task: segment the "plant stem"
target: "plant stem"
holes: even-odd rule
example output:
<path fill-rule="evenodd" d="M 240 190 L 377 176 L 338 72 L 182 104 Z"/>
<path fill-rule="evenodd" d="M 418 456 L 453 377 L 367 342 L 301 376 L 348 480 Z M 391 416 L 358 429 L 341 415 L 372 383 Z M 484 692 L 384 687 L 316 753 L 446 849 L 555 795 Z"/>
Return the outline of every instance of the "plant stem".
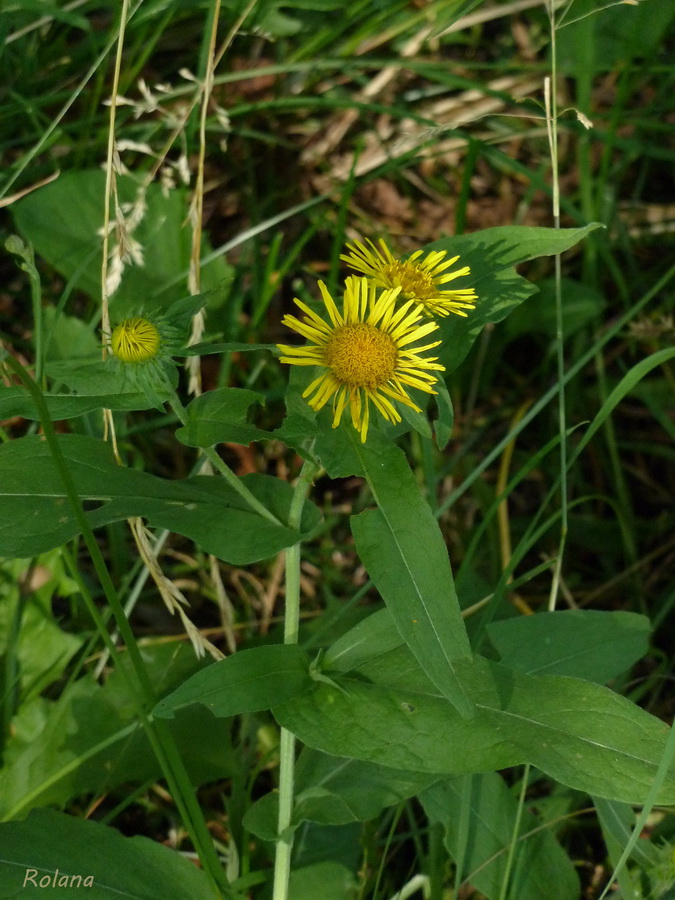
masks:
<path fill-rule="evenodd" d="M 513 821 L 513 826 L 511 839 L 508 854 L 501 884 L 499 900 L 506 900 L 509 893 L 509 884 L 519 837 L 530 771 L 530 765 L 526 764 L 524 768 L 522 784 L 516 814 Z"/>
<path fill-rule="evenodd" d="M 278 525 L 285 526 L 271 511 L 267 509 L 231 470 L 221 458 L 213 447 L 203 447 L 202 452 L 212 465 L 225 479 L 230 487 L 245 501 L 247 505 L 264 518 Z M 170 393 L 169 402 L 172 408 L 182 425 L 187 425 L 188 421 L 187 411 L 173 388 L 169 388 Z"/>
<path fill-rule="evenodd" d="M 549 598 L 548 609 L 551 611 L 555 609 L 561 576 L 568 527 L 567 449 L 564 341 L 564 329 L 562 311 L 561 254 L 556 254 L 554 258 L 555 268 L 556 338 L 558 386 L 558 418 L 560 442 L 561 534 Z M 549 11 L 551 34 L 551 78 L 546 80 L 547 88 L 545 96 L 547 128 L 552 166 L 552 196 L 554 227 L 560 229 L 560 195 L 558 163 L 557 116 L 557 72 L 555 4 L 550 0 Z"/>
<path fill-rule="evenodd" d="M 288 900 L 292 848 L 293 844 L 292 814 L 294 787 L 295 736 L 285 728 L 281 728 L 280 741 L 279 802 L 277 839 L 274 874 L 273 900 Z M 300 575 L 301 547 L 299 543 L 286 550 L 285 569 L 286 603 L 284 625 L 284 644 L 298 643 L 300 603 Z M 301 521 L 303 507 L 310 487 L 318 468 L 315 464 L 305 460 L 295 490 L 289 515 L 289 527 L 299 529 Z"/>

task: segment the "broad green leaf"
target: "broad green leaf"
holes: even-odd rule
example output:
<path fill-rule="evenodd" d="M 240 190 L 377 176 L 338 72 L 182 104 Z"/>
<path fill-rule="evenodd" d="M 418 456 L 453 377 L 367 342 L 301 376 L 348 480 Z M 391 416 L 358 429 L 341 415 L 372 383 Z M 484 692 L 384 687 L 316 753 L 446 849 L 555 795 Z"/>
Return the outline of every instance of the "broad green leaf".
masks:
<path fill-rule="evenodd" d="M 374 441 L 364 445 L 353 439 L 354 452 L 370 486 L 377 508 L 352 517 L 351 525 L 358 553 L 388 608 L 400 633 L 422 668 L 438 688 L 464 716 L 471 715 L 472 705 L 454 671 L 454 660 L 470 657 L 470 648 L 454 586 L 446 547 L 437 522 L 423 497 L 402 452 L 396 446 L 384 441 Z"/>
<path fill-rule="evenodd" d="M 321 824 L 341 825 L 356 821 L 365 821 L 376 818 L 382 810 L 417 794 L 437 779 L 436 775 L 405 770 L 397 770 L 374 763 L 355 759 L 337 758 L 305 747 L 299 758 L 296 767 L 294 818 L 296 824 L 308 820 Z"/>
<path fill-rule="evenodd" d="M 0 863 L 0 897 L 24 897 L 28 900 L 49 896 L 73 898 L 81 895 L 96 900 L 111 900 L 115 898 L 150 900 L 160 897 L 170 900 L 184 900 L 188 898 L 216 898 L 220 896 L 202 871 L 179 853 L 145 837 L 127 838 L 113 828 L 51 810 L 35 810 L 23 821 L 0 824 L 0 844 L 3 848 Z M 71 881 L 72 876 L 81 876 L 80 880 Z"/>
<path fill-rule="evenodd" d="M 62 312 L 57 313 L 56 307 L 46 306 L 43 310 L 43 327 L 45 331 L 45 355 L 48 360 L 70 360 L 74 358 L 92 357 L 98 352 L 100 357 L 101 338 L 88 323 L 77 317 L 68 315 Z"/>
<path fill-rule="evenodd" d="M 558 68 L 561 73 L 586 80 L 593 77 L 594 73 L 615 71 L 637 58 L 652 60 L 660 43 L 675 21 L 675 9 L 669 3 L 648 3 L 633 7 L 628 5 L 600 3 L 595 0 L 576 0 L 562 21 L 564 25 L 557 30 L 556 49 L 558 57 Z"/>
<path fill-rule="evenodd" d="M 315 527 L 319 520 L 319 512 L 312 504 L 305 505 L 301 532 L 277 524 L 252 511 L 241 497 L 219 477 L 198 476 L 178 481 L 171 481 L 120 466 L 115 461 L 110 447 L 103 442 L 83 435 L 59 435 L 58 439 L 91 526 L 95 528 L 110 522 L 134 516 L 144 517 L 154 526 L 168 529 L 191 539 L 205 551 L 235 565 L 242 565 L 272 556 L 286 547 L 294 544 Z M 28 436 L 0 446 L 0 547 L 4 556 L 26 557 L 53 548 L 78 534 L 78 527 L 46 442 L 38 436 Z M 263 505 L 283 523 L 287 518 L 294 491 L 289 484 L 270 476 L 255 474 L 241 480 Z"/>
<path fill-rule="evenodd" d="M 399 770 L 360 760 L 337 758 L 305 747 L 297 761 L 295 783 L 295 798 L 293 812 L 293 827 L 298 828 L 307 821 L 324 826 L 338 826 L 375 819 L 381 811 L 415 795 L 438 780 L 438 775 Z M 245 816 L 246 828 L 261 839 L 270 841 L 276 838 L 278 817 L 278 793 L 266 793 L 248 809 Z"/>
<path fill-rule="evenodd" d="M 100 357 L 48 363 L 46 367 L 46 375 L 56 383 L 66 386 L 78 396 L 103 395 L 113 395 L 117 393 L 127 393 L 134 390 L 130 375 L 127 375 L 127 367 L 118 364 L 114 358 L 109 356 L 104 363 Z"/>
<path fill-rule="evenodd" d="M 355 895 L 358 885 L 355 873 L 343 864 L 329 860 L 324 860 L 308 866 L 293 869 L 290 874 L 289 889 L 289 896 L 296 900 L 344 900 Z"/>
<path fill-rule="evenodd" d="M 536 298 L 520 306 L 510 314 L 504 325 L 504 337 L 512 341 L 516 336 L 541 333 L 554 340 L 557 328 L 555 294 L 556 289 L 555 280 L 549 278 L 537 283 L 539 292 Z M 605 297 L 594 288 L 570 278 L 562 278 L 561 283 L 563 333 L 566 341 L 582 329 L 597 322 L 605 306 Z"/>
<path fill-rule="evenodd" d="M 474 234 L 445 238 L 425 246 L 425 250 L 446 250 L 449 256 L 459 255 L 458 266 L 470 265 L 470 275 L 452 282 L 451 287 L 462 288 L 473 287 L 478 295 L 475 310 L 469 311 L 466 318 L 451 314 L 440 321 L 440 332 L 435 332 L 442 340 L 442 345 L 435 350 L 446 369 L 446 377 L 453 372 L 466 356 L 471 346 L 485 325 L 503 320 L 515 308 L 538 289 L 516 272 L 513 266 L 536 258 L 564 252 L 601 226 L 598 222 L 581 228 L 567 228 L 561 229 L 521 226 L 506 226 L 487 229 Z"/>
<path fill-rule="evenodd" d="M 327 650 L 322 660 L 322 669 L 345 673 L 357 668 L 362 664 L 401 646 L 404 642 L 389 609 L 384 608 L 368 616 L 342 636 Z"/>
<path fill-rule="evenodd" d="M 288 387 L 285 398 L 285 402 L 287 414 L 279 429 L 273 432 L 273 436 L 282 441 L 305 457 L 314 455 L 306 449 L 312 446 L 315 439 L 320 433 L 320 427 L 317 423 L 317 414 L 301 396 L 308 384 L 314 369 L 309 367 L 291 366 L 288 381 Z"/>
<path fill-rule="evenodd" d="M 1 697 L 12 708 L 11 697 L 13 693 L 23 703 L 36 696 L 59 679 L 71 659 L 83 645 L 83 638 L 63 630 L 57 623 L 52 607 L 54 597 L 65 598 L 78 591 L 76 584 L 65 572 L 61 554 L 56 551 L 31 561 L 15 560 L 0 562 L 0 658 L 4 662 L 0 671 Z M 16 664 L 16 670 L 10 664 L 13 659 Z M 14 632 L 18 623 L 19 635 Z"/>
<path fill-rule="evenodd" d="M 63 174 L 55 181 L 12 205 L 11 210 L 19 230 L 32 243 L 36 254 L 48 262 L 67 279 L 73 279 L 74 286 L 95 298 L 100 298 L 101 260 L 101 243 L 100 230 L 103 224 L 105 173 L 97 170 Z M 143 248 L 144 265 L 126 265 L 120 288 L 112 297 L 113 315 L 167 306 L 185 295 L 192 236 L 186 217 L 187 199 L 184 191 L 176 189 L 164 196 L 160 184 L 150 184 L 145 194 L 146 211 L 133 236 Z M 202 289 L 209 293 L 209 305 L 221 305 L 233 270 L 219 257 L 201 268 Z M 117 183 L 121 204 L 134 203 L 139 186 L 130 176 L 117 176 Z"/>
<path fill-rule="evenodd" d="M 293 732 L 308 746 L 328 754 L 378 763 L 392 768 L 440 775 L 499 769 L 518 764 L 521 760 L 515 747 L 496 733 L 484 714 L 465 719 L 427 678 L 408 649 L 403 646 L 346 676 L 329 673 L 336 686 L 318 682 L 308 693 L 272 710 L 279 723 Z M 373 683 L 373 675 L 381 677 L 384 683 Z M 491 678 L 483 678 L 488 691 Z"/>
<path fill-rule="evenodd" d="M 150 405 L 146 395 L 140 392 L 125 392 L 121 393 L 95 394 L 82 396 L 73 394 L 45 394 L 44 396 L 51 418 L 55 421 L 68 419 L 84 415 L 99 409 L 107 408 L 117 411 L 131 411 L 148 409 Z M 12 387 L 0 386 L 0 419 L 6 419 L 16 416 L 36 421 L 41 418 L 29 394 L 21 387 Z"/>
<path fill-rule="evenodd" d="M 509 670 L 476 656 L 473 663 L 457 659 L 456 673 L 477 714 L 471 719 L 464 719 L 430 681 L 404 646 L 361 666 L 352 676 L 334 675 L 335 686 L 320 682 L 309 692 L 272 710 L 281 725 L 293 731 L 308 746 L 333 755 L 368 760 L 398 769 L 441 774 L 459 774 L 492 771 L 528 762 L 567 786 L 599 796 L 635 803 L 644 801 L 665 748 L 668 730 L 664 724 L 626 699 L 601 686 L 573 678 L 554 676 L 531 676 Z M 675 801 L 675 772 L 670 772 L 665 780 L 658 801 L 667 804 Z"/>
<path fill-rule="evenodd" d="M 306 652 L 297 645 L 278 644 L 258 647 L 240 651 L 195 674 L 177 689 L 158 703 L 153 712 L 156 717 L 172 719 L 177 709 L 194 704 L 201 704 L 218 717 L 227 717 L 243 713 L 269 709 L 278 701 L 284 702 L 310 688 L 313 683 L 309 673 L 309 658 Z"/>
<path fill-rule="evenodd" d="M 509 851 L 518 814 L 518 803 L 497 773 L 486 773 L 479 775 L 448 778 L 438 782 L 422 792 L 420 800 L 430 821 L 439 823 L 444 827 L 446 847 L 455 863 L 464 845 L 462 878 L 489 900 L 500 900 L 503 881 L 506 876 Z M 515 855 L 512 865 L 512 885 L 519 900 L 579 900 L 579 880 L 572 862 L 548 829 L 540 827 L 542 823 L 526 809 L 521 814 Z M 468 815 L 468 834 L 462 834 L 462 817 Z"/>
<path fill-rule="evenodd" d="M 533 675 L 570 675 L 603 684 L 627 670 L 647 652 L 651 628 L 649 620 L 643 616 L 625 611 L 567 610 L 519 617 L 491 623 L 487 627 L 488 636 L 500 655 L 502 665 Z"/>
<path fill-rule="evenodd" d="M 192 447 L 209 447 L 222 442 L 245 444 L 258 440 L 270 438 L 271 434 L 246 423 L 249 408 L 252 404 L 263 401 L 263 395 L 253 391 L 241 388 L 220 388 L 202 394 L 191 401 L 187 408 L 187 424 L 176 431 L 176 436 L 182 443 Z"/>
<path fill-rule="evenodd" d="M 67 686 L 57 701 L 48 701 L 42 698 L 23 704 L 12 723 L 12 736 L 7 745 L 3 766 L 0 770 L 0 820 L 6 820 L 20 816 L 32 808 L 51 804 L 62 805 L 84 794 L 105 792 L 123 783 L 141 783 L 161 776 L 161 770 L 143 729 L 138 722 L 135 706 L 129 696 L 127 684 L 120 672 L 115 670 L 103 687 L 87 676 Z M 197 785 L 233 774 L 237 767 L 230 740 L 229 723 L 216 719 L 205 709 L 194 707 L 178 711 L 168 725 L 193 783 Z M 191 646 L 180 645 L 143 648 L 144 661 L 157 694 L 170 691 L 205 663 L 196 660 Z M 118 665 L 127 664 L 124 657 L 119 657 Z"/>

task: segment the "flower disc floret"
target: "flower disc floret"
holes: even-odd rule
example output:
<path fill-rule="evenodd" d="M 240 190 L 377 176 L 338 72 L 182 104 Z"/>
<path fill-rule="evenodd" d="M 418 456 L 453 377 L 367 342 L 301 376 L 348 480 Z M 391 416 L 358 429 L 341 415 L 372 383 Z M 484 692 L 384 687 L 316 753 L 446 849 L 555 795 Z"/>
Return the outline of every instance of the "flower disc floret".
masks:
<path fill-rule="evenodd" d="M 443 286 L 455 279 L 469 275 L 471 270 L 467 265 L 452 272 L 446 271 L 458 261 L 459 255 L 448 259 L 446 251 L 430 251 L 425 255 L 423 250 L 416 251 L 405 260 L 397 259 L 384 242 L 379 240 L 380 248 L 368 240 L 369 247 L 358 241 L 347 245 L 348 253 L 339 257 L 353 269 L 362 273 L 380 287 L 387 289 L 400 288 L 402 298 L 419 301 L 428 316 L 447 316 L 450 312 L 466 317 L 466 310 L 475 308 L 476 294 L 473 288 L 446 290 Z"/>
<path fill-rule="evenodd" d="M 348 406 L 354 428 L 358 430 L 363 442 L 367 436 L 371 402 L 385 419 L 393 423 L 401 421 L 400 414 L 394 405 L 395 400 L 417 411 L 421 411 L 408 395 L 408 389 L 412 387 L 430 394 L 436 393 L 432 386 L 437 380 L 436 372 L 445 370 L 435 358 L 422 357 L 422 353 L 439 345 L 440 341 L 420 346 L 410 347 L 439 327 L 435 322 L 419 322 L 423 317 L 422 307 L 411 299 L 397 307 L 396 301 L 401 291 L 400 286 L 377 293 L 377 287 L 366 278 L 353 276 L 346 280 L 341 312 L 323 282 L 319 282 L 328 322 L 296 297 L 295 302 L 305 315 L 302 319 L 287 314 L 282 322 L 311 342 L 301 347 L 279 344 L 282 362 L 293 365 L 318 366 L 324 370 L 302 393 L 313 409 L 320 410 L 332 397 L 333 429 L 339 425 L 344 411 Z"/>
<path fill-rule="evenodd" d="M 114 327 L 111 337 L 111 348 L 114 355 L 124 363 L 146 363 L 158 356 L 161 344 L 160 332 L 156 325 L 147 319 L 138 317 L 124 319 Z"/>
<path fill-rule="evenodd" d="M 396 345 L 391 335 L 366 322 L 359 322 L 338 327 L 327 341 L 325 355 L 326 363 L 340 382 L 353 388 L 364 387 L 375 389 L 379 388 L 393 377 L 397 365 L 398 353 Z"/>

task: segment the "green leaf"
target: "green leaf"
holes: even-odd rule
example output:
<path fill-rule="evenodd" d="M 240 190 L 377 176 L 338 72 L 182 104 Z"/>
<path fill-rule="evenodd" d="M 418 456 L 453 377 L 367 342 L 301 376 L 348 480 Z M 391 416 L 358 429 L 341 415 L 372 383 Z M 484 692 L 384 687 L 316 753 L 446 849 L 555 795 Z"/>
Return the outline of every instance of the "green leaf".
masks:
<path fill-rule="evenodd" d="M 420 800 L 430 821 L 441 823 L 445 832 L 444 842 L 452 859 L 457 861 L 464 846 L 462 877 L 489 900 L 498 900 L 507 871 L 510 844 L 513 839 L 516 820 L 520 823 L 512 869 L 518 900 L 578 900 L 580 887 L 574 865 L 549 830 L 541 828 L 542 822 L 526 810 L 519 812 L 518 803 L 497 773 L 485 773 L 471 777 L 444 779 L 423 791 Z M 462 811 L 468 814 L 468 834 L 462 833 Z"/>
<path fill-rule="evenodd" d="M 176 388 L 178 384 L 178 374 L 175 363 L 170 359 L 157 360 L 152 366 L 129 366 L 122 363 L 112 355 L 103 362 L 99 359 L 49 363 L 46 367 L 47 375 L 59 385 L 64 384 L 80 398 L 92 398 L 101 405 L 109 403 L 111 409 L 125 411 L 130 407 L 144 409 L 155 407 L 163 411 L 163 404 L 172 396 L 166 385 Z M 70 402 L 77 414 L 78 408 L 85 409 L 91 405 L 91 399 Z"/>
<path fill-rule="evenodd" d="M 351 759 L 342 759 L 305 748 L 297 761 L 295 787 L 296 791 L 293 818 L 296 824 L 306 820 L 325 825 L 340 825 L 358 821 L 366 821 L 376 818 L 383 809 L 397 804 L 417 794 L 437 779 L 436 775 L 389 768 L 373 762 Z"/>
<path fill-rule="evenodd" d="M 27 900 L 49 896 L 72 898 L 81 895 L 98 900 L 109 900 L 113 897 L 177 900 L 183 900 L 187 897 L 206 898 L 219 896 L 203 872 L 180 854 L 144 837 L 127 838 L 114 829 L 91 821 L 80 819 L 52 810 L 35 810 L 25 821 L 0 824 L 0 843 L 3 849 L 0 864 L 1 897 L 19 896 Z M 73 876 L 81 876 L 80 880 L 70 881 Z"/>
<path fill-rule="evenodd" d="M 107 408 L 117 411 L 131 411 L 148 409 L 149 403 L 145 394 L 140 392 L 126 392 L 122 393 L 96 394 L 84 396 L 72 394 L 45 394 L 44 396 L 51 418 L 55 421 L 63 420 L 85 415 L 98 409 Z M 40 415 L 32 399 L 23 387 L 8 387 L 0 385 L 0 419 L 6 419 L 16 416 L 39 422 Z"/>
<path fill-rule="evenodd" d="M 621 4 L 598 4 L 596 0 L 576 0 L 557 30 L 558 69 L 562 73 L 587 80 L 597 72 L 611 72 L 637 58 L 652 60 L 659 44 L 672 26 L 675 16 L 675 9 L 669 3 L 650 3 L 633 7 Z"/>
<path fill-rule="evenodd" d="M 594 798 L 594 802 L 602 830 L 603 836 L 612 862 L 618 858 L 631 840 L 635 824 L 635 813 L 630 805 L 607 800 L 600 798 Z M 645 870 L 653 869 L 659 863 L 659 848 L 649 840 L 645 838 L 638 838 L 631 852 L 631 858 Z M 672 851 L 668 847 L 669 855 L 672 861 Z"/>
<path fill-rule="evenodd" d="M 60 628 L 55 619 L 52 604 L 55 597 L 65 598 L 77 591 L 77 585 L 65 574 L 62 556 L 58 550 L 34 560 L 34 569 L 24 560 L 5 561 L 2 565 L 0 584 L 0 658 L 4 661 L 0 673 L 0 695 L 7 704 L 15 690 L 23 703 L 36 696 L 61 677 L 70 660 L 83 644 L 83 638 L 67 632 Z M 24 579 L 29 573 L 44 583 L 27 593 Z M 16 668 L 7 665 L 10 659 L 16 660 Z M 20 625 L 18 636 L 14 631 Z"/>
<path fill-rule="evenodd" d="M 161 770 L 143 728 L 139 725 L 136 708 L 129 696 L 127 681 L 115 670 L 103 687 L 87 676 L 67 686 L 57 702 L 38 698 L 22 705 L 12 723 L 13 727 L 0 774 L 0 819 L 5 820 L 21 816 L 34 807 L 52 804 L 63 805 L 84 794 L 106 792 L 123 783 L 141 783 L 161 776 Z M 178 711 L 168 726 L 192 781 L 196 785 L 234 774 L 238 765 L 231 746 L 229 723 L 216 719 L 205 709 L 194 707 Z M 189 644 L 143 648 L 145 664 L 158 693 L 171 691 L 201 666 Z M 119 657 L 118 665 L 128 664 L 124 657 Z"/>
<path fill-rule="evenodd" d="M 189 346 L 183 349 L 180 353 L 176 353 L 177 356 L 197 356 L 236 352 L 249 352 L 257 350 L 261 350 L 272 351 L 279 354 L 275 344 L 248 343 L 236 342 L 220 342 L 218 343 L 200 343 Z"/>
<path fill-rule="evenodd" d="M 319 897 L 323 900 L 345 900 L 345 898 L 354 896 L 358 886 L 357 879 L 353 871 L 341 863 L 329 860 L 324 860 L 308 866 L 293 869 L 290 875 L 289 888 L 289 896 L 296 900 L 315 900 Z"/>
<path fill-rule="evenodd" d="M 537 291 L 536 287 L 515 272 L 514 266 L 537 257 L 553 255 L 566 251 L 602 225 L 597 222 L 584 227 L 559 229 L 523 226 L 507 226 L 488 229 L 473 234 L 441 239 L 425 246 L 425 251 L 444 250 L 451 256 L 460 255 L 457 265 L 470 265 L 470 274 L 452 283 L 452 287 L 461 288 L 474 287 L 478 296 L 475 310 L 469 312 L 466 318 L 451 314 L 439 322 L 442 344 L 437 350 L 440 360 L 446 367 L 446 376 L 453 372 L 465 357 L 476 338 L 487 324 L 501 321 L 529 296 Z"/>
<path fill-rule="evenodd" d="M 662 366 L 675 356 L 675 347 L 669 347 L 653 353 L 633 366 L 622 378 L 606 398 L 591 424 L 584 434 L 576 447 L 570 463 L 574 462 L 595 434 L 599 430 L 618 404 L 655 368 Z"/>
<path fill-rule="evenodd" d="M 441 380 L 434 386 L 437 393 L 435 400 L 438 410 L 438 417 L 434 423 L 437 446 L 442 450 L 446 447 L 451 438 L 454 425 L 454 409 L 450 395 L 444 380 Z"/>
<path fill-rule="evenodd" d="M 94 333 L 92 327 L 80 318 L 59 312 L 52 306 L 46 306 L 43 310 L 43 325 L 45 332 L 45 350 L 46 358 L 50 360 L 70 360 L 74 358 L 92 357 L 98 352 L 100 357 L 100 337 Z"/>
<path fill-rule="evenodd" d="M 504 666 L 533 675 L 570 675 L 602 684 L 624 672 L 645 655 L 648 649 L 651 626 L 647 617 L 633 613 L 621 611 L 610 612 L 591 610 L 566 610 L 519 617 L 491 623 L 487 627 L 488 636 L 499 653 Z"/>
<path fill-rule="evenodd" d="M 538 332 L 554 339 L 557 331 L 556 312 L 556 285 L 554 279 L 550 278 L 537 282 L 539 294 L 513 311 L 504 325 L 504 337 L 510 341 L 521 335 L 526 335 Z M 597 322 L 605 306 L 605 297 L 594 288 L 570 278 L 561 278 L 563 333 L 566 341 L 584 328 Z"/>
<path fill-rule="evenodd" d="M 227 717 L 243 713 L 269 709 L 278 701 L 284 702 L 309 689 L 314 684 L 309 672 L 309 659 L 307 653 L 297 645 L 278 644 L 259 647 L 240 651 L 195 674 L 175 691 L 158 703 L 153 712 L 156 717 L 173 718 L 175 710 L 193 704 L 202 704 L 218 717 Z"/>
<path fill-rule="evenodd" d="M 557 676 L 529 676 L 476 657 L 473 662 L 456 660 L 456 675 L 477 712 L 472 719 L 464 719 L 430 681 L 404 646 L 359 667 L 352 676 L 334 675 L 335 686 L 319 682 L 312 690 L 272 710 L 279 723 L 292 731 L 308 746 L 333 755 L 368 760 L 398 769 L 439 774 L 459 774 L 491 771 L 529 762 L 565 785 L 591 794 L 632 803 L 642 803 L 653 782 L 669 731 L 664 724 L 626 699 L 601 686 L 577 679 Z M 669 772 L 657 802 L 668 804 L 675 801 L 675 772 Z"/>
<path fill-rule="evenodd" d="M 170 481 L 117 465 L 109 445 L 84 435 L 58 435 L 59 442 L 92 528 L 132 516 L 143 516 L 154 526 L 168 529 L 191 539 L 205 551 L 237 566 L 273 556 L 282 549 L 296 543 L 315 528 L 320 518 L 319 511 L 310 503 L 305 504 L 301 529 L 297 531 L 274 523 L 251 510 L 237 492 L 218 477 L 198 476 L 178 481 Z M 69 540 L 78 533 L 78 526 L 47 444 L 39 436 L 28 436 L 0 446 L 0 543 L 6 556 L 25 557 L 48 550 Z M 259 501 L 282 521 L 287 519 L 293 494 L 291 485 L 270 476 L 255 474 L 241 479 Z"/>
<path fill-rule="evenodd" d="M 248 409 L 254 403 L 265 400 L 262 394 L 242 388 L 219 388 L 202 394 L 191 401 L 187 408 L 187 425 L 176 430 L 176 436 L 182 443 L 192 447 L 209 447 L 222 442 L 230 442 L 240 444 L 248 444 L 257 440 L 270 439 L 270 433 L 247 424 Z"/>
<path fill-rule="evenodd" d="M 11 210 L 19 230 L 33 245 L 36 253 L 48 262 L 67 279 L 72 279 L 75 287 L 95 298 L 100 297 L 101 258 L 101 239 L 99 231 L 103 224 L 105 173 L 97 170 L 63 174 L 55 181 L 12 205 Z M 191 251 L 191 231 L 185 220 L 186 196 L 184 191 L 177 189 L 164 194 L 159 184 L 150 184 L 145 194 L 146 211 L 133 236 L 143 248 L 144 266 L 126 265 L 119 290 L 113 295 L 111 306 L 117 317 L 136 310 L 165 307 L 184 296 Z M 209 294 L 210 305 L 218 305 L 223 302 L 232 270 L 222 258 L 218 257 L 201 268 L 202 289 Z M 134 203 L 139 185 L 129 176 L 117 176 L 117 184 L 121 204 Z"/>
<path fill-rule="evenodd" d="M 454 663 L 458 658 L 470 656 L 470 648 L 455 589 L 446 547 L 437 522 L 423 497 L 402 452 L 388 441 L 373 440 L 364 445 L 352 437 L 355 454 L 367 479 L 377 506 L 377 510 L 368 510 L 350 520 L 358 553 L 385 602 L 400 633 L 423 669 L 438 688 L 465 717 L 472 714 L 472 706 L 454 672 Z"/>
<path fill-rule="evenodd" d="M 368 616 L 333 643 L 322 658 L 322 669 L 345 673 L 357 668 L 364 663 L 399 647 L 404 643 L 403 639 L 388 608 L 384 608 Z"/>

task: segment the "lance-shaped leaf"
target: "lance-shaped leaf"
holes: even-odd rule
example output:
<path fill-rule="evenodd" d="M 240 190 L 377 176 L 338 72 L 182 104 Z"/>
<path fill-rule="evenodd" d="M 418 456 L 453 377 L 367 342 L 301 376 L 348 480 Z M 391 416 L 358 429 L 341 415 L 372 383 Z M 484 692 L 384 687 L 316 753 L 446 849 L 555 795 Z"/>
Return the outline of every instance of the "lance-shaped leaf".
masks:
<path fill-rule="evenodd" d="M 247 423 L 248 410 L 252 404 L 264 400 L 263 395 L 253 391 L 241 388 L 220 388 L 202 394 L 191 401 L 187 408 L 187 423 L 176 431 L 176 437 L 187 446 L 198 447 L 209 447 L 221 442 L 247 444 L 257 440 L 269 439 L 271 434 Z"/>
<path fill-rule="evenodd" d="M 455 660 L 470 657 L 470 648 L 455 589 L 447 551 L 439 526 L 427 502 L 423 497 L 401 450 L 387 441 L 375 436 L 365 445 L 352 438 L 353 452 L 361 471 L 368 480 L 377 507 L 352 518 L 351 525 L 359 555 L 385 602 L 400 634 L 425 672 L 440 691 L 465 716 L 471 716 L 472 706 L 454 672 Z"/>
<path fill-rule="evenodd" d="M 321 514 L 311 503 L 305 504 L 301 529 L 297 531 L 262 516 L 250 508 L 237 492 L 218 476 L 201 476 L 172 481 L 118 465 L 109 446 L 103 442 L 84 435 L 59 435 L 58 440 L 92 529 L 127 517 L 142 516 L 155 526 L 168 529 L 191 539 L 204 550 L 232 564 L 241 565 L 273 556 L 280 550 L 296 543 L 317 525 Z M 46 442 L 38 436 L 29 436 L 0 446 L 0 556 L 27 557 L 60 545 L 78 534 L 78 526 L 63 485 L 61 474 L 55 465 Z M 279 479 L 257 474 L 243 477 L 242 482 L 261 503 L 283 523 L 287 520 L 293 493 L 291 486 Z"/>
<path fill-rule="evenodd" d="M 175 710 L 194 704 L 199 704 L 209 709 L 215 716 L 224 717 L 271 708 L 274 704 L 288 700 L 310 688 L 313 682 L 309 672 L 309 659 L 307 653 L 297 645 L 278 644 L 242 650 L 224 659 L 195 674 L 176 690 L 159 702 L 155 708 L 154 715 L 161 718 L 173 718 Z"/>
<path fill-rule="evenodd" d="M 281 725 L 293 731 L 308 746 L 333 755 L 368 760 L 399 769 L 440 774 L 464 774 L 492 771 L 528 762 L 563 784 L 590 794 L 631 803 L 644 803 L 666 748 L 668 726 L 623 697 L 602 686 L 574 678 L 558 676 L 532 676 L 509 670 L 477 656 L 472 663 L 458 659 L 454 665 L 457 677 L 476 710 L 473 719 L 463 718 L 426 676 L 406 647 L 401 647 L 359 667 L 352 676 L 334 675 L 334 685 L 319 682 L 312 690 L 272 710 Z M 675 803 L 675 772 L 671 769 L 663 781 L 657 802 L 667 804 Z"/>
<path fill-rule="evenodd" d="M 0 824 L 0 842 L 3 848 L 0 870 L 3 897 L 39 897 L 45 894 L 60 897 L 91 897 L 146 898 L 159 895 L 166 900 L 182 900 L 186 897 L 215 898 L 219 896 L 203 871 L 184 858 L 181 854 L 145 837 L 139 836 L 129 838 L 110 827 L 52 810 L 34 810 L 25 821 Z M 234 890 L 226 889 L 224 896 L 229 900 L 238 896 Z"/>
<path fill-rule="evenodd" d="M 445 238 L 425 246 L 425 251 L 447 251 L 449 256 L 459 255 L 458 265 L 469 265 L 471 274 L 451 283 L 450 288 L 474 288 L 478 297 L 475 310 L 469 311 L 467 318 L 451 314 L 439 322 L 442 345 L 437 351 L 448 375 L 460 364 L 485 325 L 501 321 L 522 302 L 537 291 L 537 287 L 515 272 L 514 266 L 538 257 L 559 254 L 571 248 L 593 231 L 603 226 L 599 223 L 593 223 L 584 227 L 559 229 L 523 226 L 507 226 L 492 228 L 467 235 Z"/>

